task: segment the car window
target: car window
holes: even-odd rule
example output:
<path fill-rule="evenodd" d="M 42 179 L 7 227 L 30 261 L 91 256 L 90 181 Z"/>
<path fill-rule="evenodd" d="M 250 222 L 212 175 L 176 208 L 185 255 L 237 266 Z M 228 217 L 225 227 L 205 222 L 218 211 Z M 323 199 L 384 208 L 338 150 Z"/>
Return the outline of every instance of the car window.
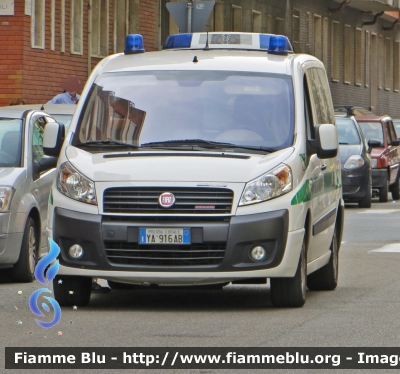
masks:
<path fill-rule="evenodd" d="M 22 137 L 22 120 L 18 119 L 4 119 L 0 118 L 0 167 L 21 167 Z"/>
<path fill-rule="evenodd" d="M 392 121 L 388 121 L 387 123 L 388 125 L 388 129 L 390 133 L 390 136 L 392 140 L 397 140 L 398 138 L 393 124 Z"/>
<path fill-rule="evenodd" d="M 372 139 L 380 141 L 382 143 L 384 142 L 382 126 L 380 122 L 359 122 L 359 124 L 362 130 L 367 141 L 367 142 Z"/>
<path fill-rule="evenodd" d="M 33 145 L 33 156 L 36 161 L 40 162 L 40 160 L 44 157 L 43 144 L 43 137 L 44 129 L 47 123 L 45 117 L 40 117 L 35 119 L 34 118 L 33 133 L 32 143 Z"/>
<path fill-rule="evenodd" d="M 339 144 L 360 144 L 361 140 L 355 125 L 353 121 L 350 119 L 340 118 L 336 118 L 336 123 L 338 134 Z"/>
<path fill-rule="evenodd" d="M 386 121 L 384 124 L 386 133 L 387 143 L 390 144 L 391 144 L 392 139 L 391 136 L 388 124 Z"/>

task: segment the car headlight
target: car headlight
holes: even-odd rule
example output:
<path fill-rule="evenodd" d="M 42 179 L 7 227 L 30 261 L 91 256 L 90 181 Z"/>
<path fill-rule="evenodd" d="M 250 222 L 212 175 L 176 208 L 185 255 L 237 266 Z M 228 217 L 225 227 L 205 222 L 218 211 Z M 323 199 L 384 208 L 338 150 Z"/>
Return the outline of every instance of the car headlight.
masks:
<path fill-rule="evenodd" d="M 289 166 L 282 164 L 281 165 L 253 180 L 247 183 L 240 199 L 239 206 L 247 205 L 262 202 L 282 195 L 292 190 L 292 172 Z"/>
<path fill-rule="evenodd" d="M 12 197 L 14 190 L 12 187 L 0 187 L 0 212 L 3 212 L 8 211 L 10 206 Z"/>
<path fill-rule="evenodd" d="M 361 156 L 357 155 L 351 155 L 347 160 L 344 165 L 344 168 L 350 170 L 358 168 L 363 166 L 365 162 L 364 163 L 364 159 Z"/>
<path fill-rule="evenodd" d="M 377 168 L 377 166 L 378 160 L 376 158 L 372 158 L 371 161 L 371 167 L 373 168 Z"/>
<path fill-rule="evenodd" d="M 58 171 L 57 182 L 56 180 L 57 189 L 63 194 L 71 198 L 88 204 L 97 205 L 96 195 L 95 190 L 94 182 L 89 179 L 83 175 L 77 170 L 68 162 L 64 162 L 60 167 Z"/>

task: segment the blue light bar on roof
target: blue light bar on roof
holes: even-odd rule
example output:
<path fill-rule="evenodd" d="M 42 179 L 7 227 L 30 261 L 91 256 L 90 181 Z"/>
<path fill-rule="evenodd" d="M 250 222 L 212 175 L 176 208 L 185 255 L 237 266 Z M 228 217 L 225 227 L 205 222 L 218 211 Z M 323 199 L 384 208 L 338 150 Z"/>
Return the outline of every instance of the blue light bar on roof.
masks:
<path fill-rule="evenodd" d="M 192 34 L 188 33 L 184 34 L 180 34 L 169 36 L 168 37 L 163 47 L 163 49 L 168 49 L 187 48 L 191 48 Z"/>
<path fill-rule="evenodd" d="M 268 53 L 271 54 L 286 55 L 290 52 L 293 52 L 292 47 L 290 43 L 288 38 L 286 36 L 276 35 L 271 35 L 269 41 Z M 260 43 L 261 45 L 261 41 L 260 39 Z"/>
<path fill-rule="evenodd" d="M 139 34 L 130 34 L 126 36 L 125 47 L 124 53 L 125 55 L 130 54 L 140 53 L 144 53 L 145 51 L 143 44 L 143 36 Z"/>

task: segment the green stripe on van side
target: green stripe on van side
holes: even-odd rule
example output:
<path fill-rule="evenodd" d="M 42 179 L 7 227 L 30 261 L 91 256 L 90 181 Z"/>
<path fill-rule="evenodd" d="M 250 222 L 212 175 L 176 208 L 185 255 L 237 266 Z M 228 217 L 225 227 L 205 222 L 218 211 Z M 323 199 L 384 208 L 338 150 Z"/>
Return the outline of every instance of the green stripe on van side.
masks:
<path fill-rule="evenodd" d="M 321 186 L 321 181 L 318 177 L 316 178 L 307 179 L 292 200 L 290 205 L 295 205 L 303 203 L 309 201 L 325 192 L 329 192 L 341 188 L 341 178 L 338 178 L 338 172 L 340 176 L 340 170 L 336 170 L 324 173 L 324 177 L 323 186 Z"/>

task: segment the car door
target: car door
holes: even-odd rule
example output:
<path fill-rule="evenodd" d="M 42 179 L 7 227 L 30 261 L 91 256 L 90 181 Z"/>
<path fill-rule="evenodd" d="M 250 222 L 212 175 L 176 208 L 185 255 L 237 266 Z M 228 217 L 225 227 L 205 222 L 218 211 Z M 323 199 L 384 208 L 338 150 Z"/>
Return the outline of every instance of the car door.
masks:
<path fill-rule="evenodd" d="M 32 157 L 32 167 L 33 193 L 37 200 L 40 208 L 41 228 L 41 247 L 47 249 L 46 236 L 48 201 L 51 186 L 56 174 L 56 160 L 52 157 L 45 156 L 43 149 L 43 134 L 47 123 L 56 121 L 48 116 L 43 114 L 37 114 L 31 118 L 31 135 Z"/>
<path fill-rule="evenodd" d="M 311 232 L 309 236 L 308 261 L 309 262 L 325 254 L 329 249 L 331 243 L 337 211 L 338 202 L 340 198 L 341 175 L 340 168 L 340 162 L 336 157 L 327 159 L 320 159 L 315 154 L 310 157 L 311 178 L 309 182 L 311 186 L 311 199 L 310 203 L 312 224 L 311 225 Z M 321 68 L 311 68 L 306 71 L 306 86 L 310 102 L 311 122 L 310 134 L 312 138 L 314 132 L 313 128 L 322 124 L 335 124 L 335 119 L 328 81 L 327 80 L 325 71 Z"/>
<path fill-rule="evenodd" d="M 399 154 L 397 142 L 398 141 L 396 131 L 395 133 L 394 127 L 392 121 L 389 120 L 384 122 L 384 131 L 385 129 L 388 145 L 388 153 L 387 155 L 389 164 L 390 172 L 390 177 L 389 184 L 393 184 L 396 181 L 399 169 Z"/>

